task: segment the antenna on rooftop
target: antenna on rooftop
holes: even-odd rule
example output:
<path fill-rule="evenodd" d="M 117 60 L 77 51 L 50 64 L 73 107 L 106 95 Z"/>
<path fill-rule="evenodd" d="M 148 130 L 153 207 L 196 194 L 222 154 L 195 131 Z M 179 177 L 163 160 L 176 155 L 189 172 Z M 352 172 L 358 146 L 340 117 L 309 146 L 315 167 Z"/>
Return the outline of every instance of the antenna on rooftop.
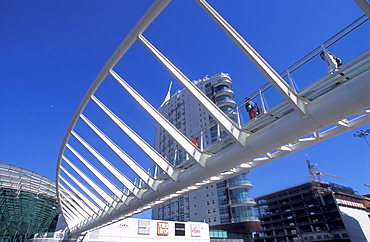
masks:
<path fill-rule="evenodd" d="M 311 175 L 312 181 L 322 181 L 322 180 L 321 176 L 323 175 L 340 179 L 345 180 L 347 179 L 339 176 L 338 176 L 326 173 L 324 173 L 318 170 L 318 168 L 317 164 L 313 165 L 311 163 L 309 159 L 307 157 L 306 160 L 308 166 L 309 174 Z M 306 153 L 306 157 L 308 156 Z"/>

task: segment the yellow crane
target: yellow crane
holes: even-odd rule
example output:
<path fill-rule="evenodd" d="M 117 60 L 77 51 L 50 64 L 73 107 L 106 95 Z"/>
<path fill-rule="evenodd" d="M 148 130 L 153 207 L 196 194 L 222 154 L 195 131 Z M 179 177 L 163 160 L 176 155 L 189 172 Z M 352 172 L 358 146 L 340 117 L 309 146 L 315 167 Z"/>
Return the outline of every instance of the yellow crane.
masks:
<path fill-rule="evenodd" d="M 340 179 L 346 180 L 347 179 L 339 176 L 338 176 L 322 172 L 318 170 L 317 163 L 316 165 L 312 165 L 309 159 L 306 159 L 307 164 L 308 166 L 309 174 L 311 175 L 312 181 L 322 181 L 322 180 L 321 176 L 323 175 Z"/>

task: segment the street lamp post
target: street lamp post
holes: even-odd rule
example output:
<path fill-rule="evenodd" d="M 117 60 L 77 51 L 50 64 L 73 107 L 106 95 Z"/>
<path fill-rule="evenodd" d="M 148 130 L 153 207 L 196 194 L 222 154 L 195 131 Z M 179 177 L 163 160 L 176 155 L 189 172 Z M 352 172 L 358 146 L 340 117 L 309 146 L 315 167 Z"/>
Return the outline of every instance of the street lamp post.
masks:
<path fill-rule="evenodd" d="M 368 129 L 365 131 L 361 130 L 357 131 L 354 135 L 353 133 L 354 137 L 364 138 L 369 147 L 370 147 L 370 145 L 366 137 L 370 132 L 370 129 Z"/>

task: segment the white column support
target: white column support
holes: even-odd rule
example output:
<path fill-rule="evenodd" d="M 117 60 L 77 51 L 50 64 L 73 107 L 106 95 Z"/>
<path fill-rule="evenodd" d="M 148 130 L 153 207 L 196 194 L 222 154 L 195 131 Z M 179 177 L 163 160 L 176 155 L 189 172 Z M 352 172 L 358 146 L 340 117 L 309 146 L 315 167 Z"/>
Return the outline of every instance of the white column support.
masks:
<path fill-rule="evenodd" d="M 106 205 L 103 201 L 92 192 L 84 185 L 77 179 L 66 169 L 62 166 L 60 166 L 61 170 L 75 183 L 97 204 L 100 208 L 100 209 L 104 209 Z M 63 155 L 63 160 L 64 160 L 68 161 L 67 160 Z"/>
<path fill-rule="evenodd" d="M 67 220 L 69 219 L 70 222 L 68 224 L 70 227 L 72 223 L 72 226 L 74 226 L 79 222 L 81 221 L 79 220 L 77 220 L 75 216 L 70 213 L 71 212 L 67 207 L 61 206 L 62 207 L 63 215 L 66 216 Z M 61 203 L 62 204 L 64 204 L 62 200 Z"/>
<path fill-rule="evenodd" d="M 300 116 L 304 118 L 308 118 L 305 112 L 305 105 L 308 101 L 303 98 L 296 93 L 281 77 L 249 44 L 225 19 L 204 0 L 195 0 L 224 31 L 232 40 L 244 53 L 261 72 L 283 97 L 294 109 Z"/>
<path fill-rule="evenodd" d="M 62 176 L 60 174 L 59 177 L 68 187 L 70 189 L 85 203 L 87 204 L 92 211 L 96 214 L 98 213 L 100 209 L 97 205 L 93 203 L 83 194 L 71 184 Z M 63 186 L 64 190 L 66 190 L 68 189 L 65 189 Z"/>
<path fill-rule="evenodd" d="M 113 193 L 113 194 L 121 200 L 123 201 L 125 200 L 127 196 L 112 182 L 104 175 L 97 169 L 85 158 L 78 152 L 69 144 L 67 142 L 66 146 L 88 169 Z M 106 193 L 106 198 L 110 198 L 112 197 L 110 194 Z M 103 194 L 99 192 L 102 196 L 103 196 Z"/>
<path fill-rule="evenodd" d="M 77 203 L 77 200 L 76 200 L 70 196 L 66 196 L 66 195 L 62 193 L 65 202 L 72 205 L 72 207 L 73 207 L 77 210 L 76 208 L 79 208 L 78 211 L 83 217 L 85 219 L 89 218 L 90 214 L 88 214 L 85 210 L 81 208 L 81 203 Z"/>
<path fill-rule="evenodd" d="M 64 206 L 64 207 L 70 211 L 77 217 L 79 221 L 82 221 L 88 218 L 87 214 L 82 210 L 80 209 L 81 210 L 75 209 L 79 206 L 75 207 L 73 207 L 77 205 L 71 201 L 67 198 L 66 198 L 62 201 Z"/>
<path fill-rule="evenodd" d="M 141 35 L 139 35 L 138 38 L 141 42 L 157 59 L 189 92 L 208 112 L 215 120 L 218 123 L 224 128 L 226 132 L 230 134 L 233 139 L 238 143 L 241 144 L 241 141 L 249 135 L 246 131 L 239 129 L 239 127 L 222 111 L 200 90 L 172 63 L 160 52 L 146 39 Z"/>
<path fill-rule="evenodd" d="M 109 148 L 117 154 L 121 160 L 125 162 L 131 169 L 134 172 L 152 189 L 155 190 L 157 185 L 154 179 L 148 174 L 144 168 L 143 168 L 127 154 L 116 144 L 109 138 L 99 129 L 88 119 L 82 114 L 80 114 L 80 118 L 107 144 Z"/>
<path fill-rule="evenodd" d="M 113 200 L 113 198 L 103 189 L 94 181 L 88 176 L 80 169 L 73 163 L 68 159 L 66 157 L 62 157 L 74 171 L 86 182 L 95 190 L 97 194 L 99 194 L 103 199 L 104 197 L 105 202 L 109 204 L 112 204 Z M 77 157 L 81 162 L 84 162 L 80 159 L 84 158 L 78 154 L 69 144 L 66 144 L 66 148 L 67 146 Z"/>
<path fill-rule="evenodd" d="M 98 152 L 81 137 L 74 131 L 71 131 L 71 134 L 89 151 L 100 163 L 106 167 L 108 171 L 116 177 L 130 192 L 134 192 L 135 188 L 137 188 L 130 179 L 129 179 L 120 171 L 114 166 Z"/>
<path fill-rule="evenodd" d="M 172 180 L 177 181 L 178 176 L 180 172 L 180 169 L 176 169 L 154 149 L 137 134 L 127 125 L 119 118 L 99 100 L 93 95 L 91 98 L 102 110 L 129 138 L 157 164 Z"/>
<path fill-rule="evenodd" d="M 70 200 L 71 200 L 78 204 L 81 209 L 87 214 L 90 216 L 92 216 L 94 213 L 94 211 L 83 203 L 81 197 L 77 198 L 76 195 L 69 191 L 69 189 L 65 189 L 64 186 L 61 185 L 62 190 L 61 191 L 61 195 L 62 195 L 66 198 L 70 198 Z M 65 193 L 67 194 L 64 194 Z"/>
<path fill-rule="evenodd" d="M 159 125 L 165 130 L 166 130 L 173 139 L 191 156 L 202 166 L 205 166 L 206 161 L 209 156 L 201 152 L 198 148 L 194 146 L 192 142 L 185 136 L 172 124 L 165 118 L 149 103 L 142 97 L 130 86 L 116 73 L 111 69 L 110 73 L 117 81 L 135 100 Z"/>

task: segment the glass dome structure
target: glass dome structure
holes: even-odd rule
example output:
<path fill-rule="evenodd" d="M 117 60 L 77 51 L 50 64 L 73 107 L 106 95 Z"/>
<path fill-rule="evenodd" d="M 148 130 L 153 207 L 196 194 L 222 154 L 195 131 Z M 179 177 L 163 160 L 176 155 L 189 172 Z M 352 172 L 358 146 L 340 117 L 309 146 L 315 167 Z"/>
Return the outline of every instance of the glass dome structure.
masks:
<path fill-rule="evenodd" d="M 29 170 L 12 165 L 0 162 L 0 229 L 1 227 L 0 238 L 3 240 L 11 239 L 12 240 L 16 239 L 21 240 L 26 239 L 37 233 L 43 233 L 47 231 L 51 223 L 60 212 L 56 197 L 56 192 L 55 181 Z"/>

